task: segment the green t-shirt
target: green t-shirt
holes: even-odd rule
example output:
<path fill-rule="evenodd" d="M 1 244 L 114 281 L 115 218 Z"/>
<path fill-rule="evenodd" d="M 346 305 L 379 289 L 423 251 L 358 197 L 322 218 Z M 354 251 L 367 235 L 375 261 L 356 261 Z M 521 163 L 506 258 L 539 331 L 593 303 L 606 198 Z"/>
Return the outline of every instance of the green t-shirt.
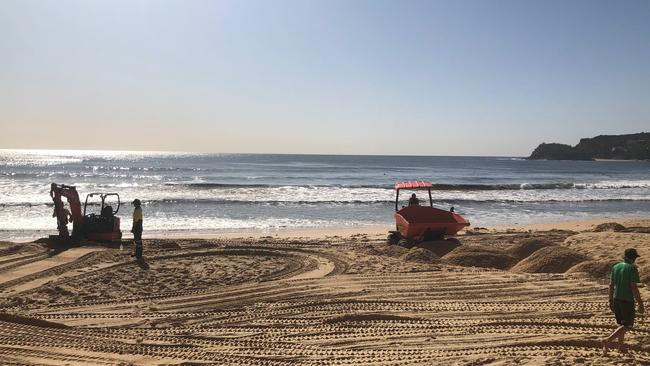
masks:
<path fill-rule="evenodd" d="M 611 276 L 611 280 L 614 285 L 614 299 L 634 302 L 634 299 L 631 288 L 631 283 L 639 283 L 640 281 L 638 270 L 635 265 L 625 262 L 620 262 L 612 267 Z"/>

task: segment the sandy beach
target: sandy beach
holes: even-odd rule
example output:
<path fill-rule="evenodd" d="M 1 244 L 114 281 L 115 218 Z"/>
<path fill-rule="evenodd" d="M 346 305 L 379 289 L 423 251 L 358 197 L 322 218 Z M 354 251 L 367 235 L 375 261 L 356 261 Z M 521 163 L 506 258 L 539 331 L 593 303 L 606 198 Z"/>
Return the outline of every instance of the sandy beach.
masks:
<path fill-rule="evenodd" d="M 357 1 L 323 0 L 58 1 L 0 0 L 0 355 L 0 366 L 173 365 L 179 366 L 600 365 L 650 365 L 650 325 L 639 311 L 650 304 L 650 66 L 650 1 Z"/>
<path fill-rule="evenodd" d="M 0 254 L 1 328 L 0 353 L 5 364 L 87 365 L 94 364 L 343 365 L 512 364 L 643 364 L 650 363 L 649 330 L 643 319 L 629 336 L 630 350 L 625 354 L 615 351 L 603 357 L 598 342 L 616 327 L 607 306 L 607 277 L 610 266 L 619 259 L 624 248 L 635 246 L 643 256 L 638 262 L 644 286 L 650 282 L 646 248 L 650 247 L 650 219 L 614 220 L 621 225 L 598 225 L 611 219 L 529 227 L 471 229 L 459 235 L 460 245 L 446 241 L 425 243 L 410 249 L 387 245 L 382 229 L 306 231 L 217 237 L 144 239 L 146 263 L 138 265 L 130 255 L 133 247 L 126 239 L 124 251 L 117 245 L 87 245 L 56 252 L 45 243 L 2 243 Z M 641 296 L 649 298 L 645 286 Z"/>

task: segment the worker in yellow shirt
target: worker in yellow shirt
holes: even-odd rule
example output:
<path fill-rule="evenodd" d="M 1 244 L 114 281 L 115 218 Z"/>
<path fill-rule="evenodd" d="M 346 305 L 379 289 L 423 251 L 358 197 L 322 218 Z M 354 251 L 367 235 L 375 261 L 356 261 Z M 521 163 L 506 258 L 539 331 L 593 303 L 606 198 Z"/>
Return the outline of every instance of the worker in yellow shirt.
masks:
<path fill-rule="evenodd" d="M 133 223 L 131 231 L 134 235 L 135 247 L 135 255 L 138 260 L 142 259 L 143 249 L 142 241 L 143 223 L 143 216 L 142 212 L 141 203 L 139 199 L 135 199 L 131 204 L 135 207 L 133 213 Z"/>

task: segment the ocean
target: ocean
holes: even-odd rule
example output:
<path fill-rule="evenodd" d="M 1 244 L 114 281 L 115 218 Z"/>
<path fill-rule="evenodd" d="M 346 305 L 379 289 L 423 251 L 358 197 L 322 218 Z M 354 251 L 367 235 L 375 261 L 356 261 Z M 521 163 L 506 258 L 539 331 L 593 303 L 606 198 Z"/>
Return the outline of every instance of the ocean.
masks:
<path fill-rule="evenodd" d="M 650 161 L 533 161 L 512 157 L 382 156 L 237 154 L 211 154 L 147 152 L 27 150 L 0 150 L 0 240 L 28 240 L 57 233 L 49 189 L 52 182 L 77 186 L 82 203 L 90 192 L 119 192 L 122 205 L 117 215 L 122 218 L 122 230 L 128 238 L 132 209 L 130 202 L 137 197 L 143 201 L 145 235 L 212 233 L 252 230 L 266 232 L 287 229 L 393 225 L 394 198 L 393 184 L 400 181 L 425 180 L 434 183 L 433 198 L 435 207 L 448 208 L 452 206 L 476 227 L 547 222 L 606 217 L 650 217 Z"/>

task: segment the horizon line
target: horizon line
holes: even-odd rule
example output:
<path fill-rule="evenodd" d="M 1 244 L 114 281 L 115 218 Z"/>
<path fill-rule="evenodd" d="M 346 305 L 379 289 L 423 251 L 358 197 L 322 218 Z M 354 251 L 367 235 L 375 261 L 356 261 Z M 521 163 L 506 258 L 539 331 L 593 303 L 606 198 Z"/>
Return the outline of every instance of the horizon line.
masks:
<path fill-rule="evenodd" d="M 52 153 L 64 153 L 79 154 L 88 153 L 92 155 L 106 153 L 135 154 L 174 154 L 197 155 L 293 155 L 316 156 L 390 156 L 413 157 L 458 157 L 495 158 L 526 158 L 526 156 L 504 155 L 435 155 L 433 154 L 429 155 L 425 154 L 421 155 L 413 154 L 363 154 L 343 153 L 339 154 L 335 153 L 284 153 L 252 152 L 210 152 L 163 150 L 118 150 L 96 149 L 57 149 L 35 148 L 0 148 L 0 152 L 29 152 Z"/>

